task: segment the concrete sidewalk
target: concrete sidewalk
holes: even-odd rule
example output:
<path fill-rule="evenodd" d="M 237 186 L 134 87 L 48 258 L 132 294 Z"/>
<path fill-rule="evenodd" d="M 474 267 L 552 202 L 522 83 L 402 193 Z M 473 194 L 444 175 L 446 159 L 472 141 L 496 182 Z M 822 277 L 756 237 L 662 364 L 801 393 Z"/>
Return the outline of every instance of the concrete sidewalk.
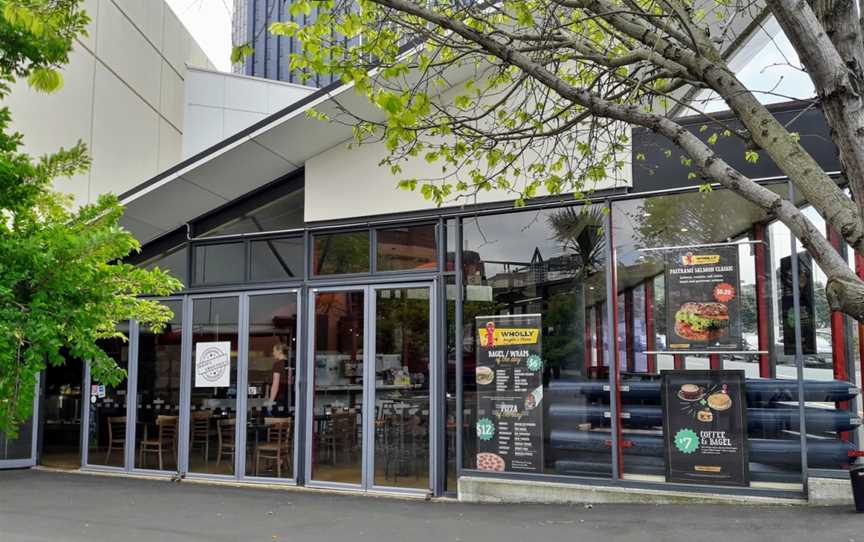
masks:
<path fill-rule="evenodd" d="M 539 542 L 678 541 L 684 542 L 809 541 L 864 542 L 864 515 L 855 515 L 850 508 L 746 507 L 715 505 L 596 505 L 590 508 L 580 505 L 477 505 L 378 498 L 296 490 L 251 489 L 183 482 L 179 483 L 93 475 L 22 470 L 0 472 L 0 542 L 37 541 L 201 541 L 384 542 L 388 541 L 435 542 L 498 542 L 521 541 Z"/>

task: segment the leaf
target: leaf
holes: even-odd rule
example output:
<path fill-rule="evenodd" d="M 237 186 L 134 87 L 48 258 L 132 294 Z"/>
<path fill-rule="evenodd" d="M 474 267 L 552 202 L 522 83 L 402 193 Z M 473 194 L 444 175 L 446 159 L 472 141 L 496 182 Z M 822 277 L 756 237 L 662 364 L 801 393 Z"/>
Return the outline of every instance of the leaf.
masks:
<path fill-rule="evenodd" d="M 28 79 L 28 84 L 36 90 L 45 93 L 51 93 L 61 88 L 63 84 L 63 79 L 60 71 L 52 68 L 39 67 L 33 70 Z"/>
<path fill-rule="evenodd" d="M 750 163 L 756 163 L 759 158 L 759 154 L 755 151 L 749 150 L 745 152 L 745 160 Z"/>
<path fill-rule="evenodd" d="M 236 64 L 240 62 L 254 53 L 254 48 L 250 44 L 246 43 L 232 48 L 230 60 L 232 64 Z"/>

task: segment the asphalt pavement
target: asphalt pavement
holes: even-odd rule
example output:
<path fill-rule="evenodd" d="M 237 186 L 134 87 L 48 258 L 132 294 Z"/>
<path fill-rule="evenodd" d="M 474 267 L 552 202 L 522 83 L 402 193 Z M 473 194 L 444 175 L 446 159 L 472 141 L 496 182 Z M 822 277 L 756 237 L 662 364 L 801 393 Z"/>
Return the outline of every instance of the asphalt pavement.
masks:
<path fill-rule="evenodd" d="M 136 540 L 157 541 L 200 541 L 383 542 L 390 541 L 433 542 L 502 542 L 517 541 L 546 542 L 645 541 L 682 542 L 815 541 L 864 542 L 864 514 L 855 514 L 850 508 L 754 507 L 723 505 L 524 505 L 466 504 L 450 501 L 424 501 L 317 492 L 299 489 L 279 490 L 151 480 L 72 473 L 20 470 L 0 472 L 0 542 L 70 541 L 103 542 Z"/>

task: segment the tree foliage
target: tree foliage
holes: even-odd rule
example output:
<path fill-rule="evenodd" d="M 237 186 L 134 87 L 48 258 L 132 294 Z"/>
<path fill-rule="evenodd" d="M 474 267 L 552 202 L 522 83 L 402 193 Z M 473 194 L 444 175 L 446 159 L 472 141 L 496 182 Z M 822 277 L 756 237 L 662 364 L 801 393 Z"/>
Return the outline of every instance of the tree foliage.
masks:
<path fill-rule="evenodd" d="M 141 247 L 131 234 L 118 225 L 123 211 L 115 196 L 102 195 L 97 202 L 73 208 L 71 198 L 52 190 L 54 180 L 86 171 L 90 163 L 83 143 L 36 159 L 22 152 L 23 135 L 12 131 L 9 107 L 0 108 L 0 432 L 15 437 L 18 425 L 31 415 L 36 378 L 47 364 L 62 365 L 66 355 L 88 361 L 94 380 L 114 385 L 124 379 L 124 372 L 99 346 L 102 339 L 124 336 L 115 330 L 117 322 L 135 318 L 146 325 L 159 326 L 170 317 L 169 309 L 140 295 L 168 295 L 182 285 L 160 269 L 149 271 L 121 262 L 125 256 Z M 67 61 L 75 37 L 84 33 L 88 18 L 77 0 L 0 0 L 0 99 L 8 96 L 12 82 L 21 77 L 39 91 L 50 92 L 62 86 L 61 68 Z"/>
<path fill-rule="evenodd" d="M 831 307 L 864 320 L 864 286 L 822 232 L 789 200 L 743 175 L 714 151 L 719 138 L 739 138 L 749 163 L 763 156 L 773 161 L 795 187 L 856 252 L 864 252 L 864 114 L 861 91 L 864 86 L 864 36 L 858 4 L 849 0 L 594 0 L 498 0 L 494 1 L 406 0 L 294 0 L 289 8 L 293 15 L 314 14 L 309 24 L 275 23 L 270 29 L 274 34 L 296 38 L 303 46 L 291 56 L 291 69 L 335 75 L 376 106 L 379 114 L 361 118 L 343 106 L 335 114 L 309 113 L 325 121 L 351 124 L 358 143 L 383 142 L 389 152 L 381 164 L 399 177 L 407 160 L 424 159 L 441 167 L 435 178 L 401 178 L 399 187 L 420 190 L 427 199 L 439 204 L 494 189 L 512 192 L 518 206 L 539 193 L 587 195 L 601 181 L 606 185 L 623 178 L 630 158 L 630 126 L 642 126 L 668 138 L 670 158 L 678 157 L 707 191 L 713 183 L 729 189 L 785 223 L 827 274 L 826 294 Z M 758 94 L 771 90 L 747 88 L 730 66 L 725 52 L 743 37 L 743 30 L 757 28 L 772 14 L 799 55 L 817 93 L 812 105 L 823 109 L 855 200 L 849 198 L 784 125 L 760 102 Z M 705 90 L 729 107 L 742 129 L 711 116 L 704 129 L 712 133 L 702 139 L 678 122 L 679 113 L 691 111 L 693 94 Z M 252 51 L 248 44 L 237 44 L 237 59 Z"/>

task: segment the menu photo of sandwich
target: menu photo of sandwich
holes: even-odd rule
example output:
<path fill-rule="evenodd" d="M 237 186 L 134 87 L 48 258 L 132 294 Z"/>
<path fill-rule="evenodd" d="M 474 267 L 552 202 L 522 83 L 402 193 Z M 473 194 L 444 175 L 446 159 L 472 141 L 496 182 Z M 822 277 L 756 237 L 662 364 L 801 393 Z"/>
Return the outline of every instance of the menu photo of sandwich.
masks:
<path fill-rule="evenodd" d="M 687 340 L 697 342 L 714 342 L 725 336 L 729 330 L 729 311 L 726 304 L 717 302 L 688 302 L 681 305 L 675 315 L 675 333 L 680 337 Z"/>

